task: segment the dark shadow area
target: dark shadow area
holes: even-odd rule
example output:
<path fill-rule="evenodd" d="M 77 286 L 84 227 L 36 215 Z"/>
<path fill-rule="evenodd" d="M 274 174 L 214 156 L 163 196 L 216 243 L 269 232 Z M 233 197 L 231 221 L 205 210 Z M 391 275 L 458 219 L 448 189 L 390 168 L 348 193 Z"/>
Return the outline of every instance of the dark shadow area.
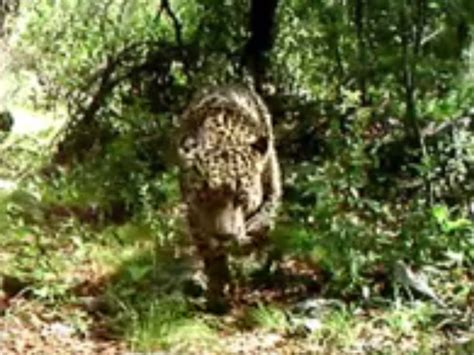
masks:
<path fill-rule="evenodd" d="M 91 282 L 86 281 L 71 290 L 78 298 L 82 307 L 93 317 L 95 323 L 92 330 L 93 337 L 109 340 L 123 338 L 129 341 L 132 334 L 142 328 L 157 326 L 155 337 L 162 336 L 166 329 L 171 329 L 186 322 L 203 322 L 212 328 L 219 329 L 223 326 L 221 317 L 216 317 L 205 311 L 204 292 L 199 276 L 200 264 L 190 245 L 182 245 L 178 247 L 175 243 L 173 247 L 164 247 L 157 251 L 147 250 L 125 261 L 115 273 L 105 278 Z M 308 264 L 294 260 L 287 260 L 270 272 L 265 272 L 259 269 L 246 276 L 235 277 L 236 287 L 231 299 L 232 308 L 227 315 L 232 318 L 235 329 L 240 329 L 242 324 L 248 324 L 240 318 L 245 317 L 246 311 L 256 306 L 275 304 L 283 308 L 290 307 L 300 300 L 318 296 L 321 292 L 325 277 L 320 271 Z"/>

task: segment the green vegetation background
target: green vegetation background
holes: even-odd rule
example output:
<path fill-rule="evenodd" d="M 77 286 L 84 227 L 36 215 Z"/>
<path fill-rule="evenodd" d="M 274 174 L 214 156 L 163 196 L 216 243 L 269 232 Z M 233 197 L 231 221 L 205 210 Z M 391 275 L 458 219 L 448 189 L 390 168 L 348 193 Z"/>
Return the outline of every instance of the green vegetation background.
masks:
<path fill-rule="evenodd" d="M 392 287 L 394 266 L 401 261 L 415 269 L 432 268 L 435 292 L 457 307 L 466 307 L 473 292 L 474 240 L 474 3 L 469 0 L 368 1 L 364 0 L 302 0 L 280 1 L 272 23 L 270 45 L 249 58 L 253 34 L 249 1 L 190 1 L 114 0 L 101 2 L 73 0 L 38 0 L 1 3 L 0 101 L 1 109 L 25 109 L 56 118 L 54 127 L 42 135 L 13 134 L 1 142 L 0 171 L 3 181 L 15 183 L 12 188 L 0 190 L 0 272 L 26 280 L 36 298 L 55 304 L 69 300 L 79 279 L 76 266 L 86 260 L 103 266 L 118 277 L 106 287 L 107 303 L 115 307 L 111 317 L 118 333 L 128 332 L 132 343 L 146 349 L 172 343 L 169 319 L 211 337 L 207 323 L 187 323 L 189 309 L 178 295 L 153 301 L 154 296 L 174 289 L 163 270 L 185 267 L 161 254 L 171 249 L 186 254 L 172 149 L 173 121 L 193 94 L 203 86 L 237 82 L 253 76 L 273 114 L 278 152 L 284 171 L 284 202 L 275 231 L 271 235 L 275 251 L 283 260 L 296 259 L 313 266 L 324 280 L 317 295 L 342 299 L 349 304 L 395 302 Z M 269 310 L 264 319 L 280 319 Z"/>

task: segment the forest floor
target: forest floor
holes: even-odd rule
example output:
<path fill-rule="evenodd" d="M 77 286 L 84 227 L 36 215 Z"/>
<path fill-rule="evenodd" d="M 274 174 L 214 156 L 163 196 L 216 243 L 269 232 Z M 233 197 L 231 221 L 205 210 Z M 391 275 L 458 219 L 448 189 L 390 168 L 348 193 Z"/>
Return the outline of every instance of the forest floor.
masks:
<path fill-rule="evenodd" d="M 273 283 L 243 285 L 233 304 L 233 310 L 224 316 L 211 315 L 200 308 L 200 297 L 194 299 L 183 294 L 184 284 L 193 271 L 192 255 L 184 254 L 177 249 L 160 252 L 158 258 L 152 255 L 153 243 L 143 240 L 134 242 L 130 240 L 106 241 L 111 235 L 96 240 L 70 235 L 59 241 L 43 240 L 42 247 L 47 263 L 25 255 L 34 243 L 35 236 L 25 236 L 15 242 L 2 241 L 0 256 L 3 266 L 3 290 L 0 294 L 0 342 L 1 354 L 124 354 L 128 352 L 155 352 L 165 354 L 426 354 L 474 354 L 472 315 L 444 311 L 429 302 L 387 300 L 383 303 L 326 299 L 317 293 L 318 275 L 300 264 L 289 261 L 283 266 L 285 278 Z M 305 303 L 317 305 L 304 317 L 294 310 Z M 117 235 L 137 233 L 129 226 L 119 231 Z M 19 263 L 23 269 L 22 277 L 17 273 Z M 25 265 L 31 265 L 31 273 L 26 272 Z"/>
<path fill-rule="evenodd" d="M 27 194 L 19 194 L 16 178 L 3 173 L 0 198 L 15 196 L 7 211 L 18 211 L 19 200 L 25 207 L 14 224 L 10 218 L 0 234 L 0 354 L 118 354 L 137 353 L 176 354 L 474 354 L 474 274 L 470 270 L 452 269 L 443 299 L 449 299 L 449 292 L 463 295 L 462 302 L 454 299 L 447 308 L 441 308 L 429 300 L 418 297 L 412 300 L 389 293 L 384 299 L 372 298 L 368 293 L 364 299 L 334 299 L 322 291 L 326 280 L 316 267 L 300 260 L 284 259 L 279 270 L 266 279 L 250 278 L 240 284 L 234 297 L 232 311 L 223 316 L 212 315 L 202 310 L 202 291 L 190 280 L 195 278 L 199 267 L 192 249 L 183 237 L 180 242 L 169 243 L 157 241 L 153 231 L 139 220 L 132 220 L 119 225 L 100 226 L 87 222 L 87 213 L 79 219 L 68 211 L 57 208 L 47 212 L 34 206 L 38 201 L 37 192 L 30 184 L 22 185 L 21 189 L 30 189 Z M 4 144 L 2 151 L 16 149 L 15 157 L 43 152 L 41 137 L 47 140 L 54 136 L 54 131 L 45 128 L 57 125 L 52 121 L 42 121 L 20 111 L 11 137 Z M 164 219 L 174 219 L 179 211 L 174 207 L 159 211 Z M 31 168 L 21 158 L 9 162 L 18 170 Z M 389 280 L 381 280 L 368 288 L 389 284 Z"/>

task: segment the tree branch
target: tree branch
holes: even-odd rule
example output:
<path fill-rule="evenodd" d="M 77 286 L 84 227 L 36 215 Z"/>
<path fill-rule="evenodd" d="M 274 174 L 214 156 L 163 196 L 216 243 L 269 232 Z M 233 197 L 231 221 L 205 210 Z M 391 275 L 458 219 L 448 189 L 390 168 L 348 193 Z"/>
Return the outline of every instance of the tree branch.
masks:
<path fill-rule="evenodd" d="M 182 25 L 176 15 L 171 8 L 169 1 L 170 0 L 161 0 L 159 12 L 158 10 L 158 18 L 164 10 L 165 13 L 171 20 L 174 28 L 176 40 L 177 44 L 181 47 L 183 46 L 182 31 Z"/>

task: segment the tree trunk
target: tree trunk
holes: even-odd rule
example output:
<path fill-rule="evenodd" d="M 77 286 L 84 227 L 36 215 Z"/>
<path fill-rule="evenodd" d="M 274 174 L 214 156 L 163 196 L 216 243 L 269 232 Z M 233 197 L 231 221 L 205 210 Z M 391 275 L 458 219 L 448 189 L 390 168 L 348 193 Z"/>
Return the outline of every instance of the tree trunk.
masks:
<path fill-rule="evenodd" d="M 361 101 L 362 105 L 367 105 L 367 95 L 366 72 L 365 68 L 368 64 L 366 58 L 367 60 L 366 51 L 366 43 L 364 35 L 365 30 L 364 26 L 365 18 L 365 0 L 355 0 L 354 20 L 356 28 L 357 37 L 358 53 L 358 68 L 357 73 L 359 90 L 361 94 Z"/>
<path fill-rule="evenodd" d="M 278 0 L 269 0 L 265 1 L 259 0 L 252 0 L 250 12 L 250 36 L 244 48 L 242 59 L 242 66 L 247 68 L 251 75 L 254 81 L 256 90 L 261 92 L 261 86 L 266 76 L 266 71 L 268 64 L 268 53 L 272 48 L 274 40 L 274 32 L 276 12 L 278 4 Z"/>
<path fill-rule="evenodd" d="M 402 51 L 402 60 L 403 64 L 402 73 L 402 79 L 405 104 L 405 129 L 410 142 L 414 143 L 415 147 L 419 145 L 420 134 L 418 124 L 416 100 L 415 75 L 416 65 L 416 49 L 417 47 L 414 34 L 414 26 L 411 13 L 412 7 L 412 0 L 405 0 L 400 11 L 400 27 Z"/>

